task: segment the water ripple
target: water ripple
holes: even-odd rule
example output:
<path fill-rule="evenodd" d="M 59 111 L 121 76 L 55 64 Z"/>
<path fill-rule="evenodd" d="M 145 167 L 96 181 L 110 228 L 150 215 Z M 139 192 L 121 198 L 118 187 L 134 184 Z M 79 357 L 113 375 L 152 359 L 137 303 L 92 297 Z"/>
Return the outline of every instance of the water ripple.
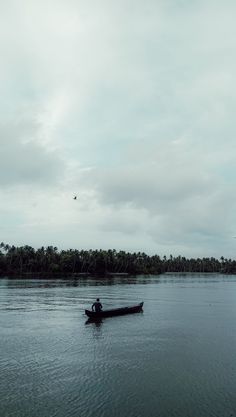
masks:
<path fill-rule="evenodd" d="M 143 277 L 132 279 L 125 283 L 120 279 L 113 281 L 113 285 L 93 280 L 74 283 L 50 281 L 25 282 L 19 281 L 0 283 L 0 325 L 1 329 L 0 350 L 0 417 L 46 417 L 94 417 L 119 417 L 123 415 L 131 417 L 183 417 L 232 417 L 236 406 L 235 394 L 236 376 L 235 346 L 236 340 L 236 311 L 234 297 L 236 286 L 235 280 L 212 277 L 149 277 L 145 282 Z M 144 301 L 144 313 L 134 315 L 104 319 L 100 325 L 93 323 L 86 325 L 84 311 L 99 296 L 105 307 L 131 305 L 139 301 Z"/>

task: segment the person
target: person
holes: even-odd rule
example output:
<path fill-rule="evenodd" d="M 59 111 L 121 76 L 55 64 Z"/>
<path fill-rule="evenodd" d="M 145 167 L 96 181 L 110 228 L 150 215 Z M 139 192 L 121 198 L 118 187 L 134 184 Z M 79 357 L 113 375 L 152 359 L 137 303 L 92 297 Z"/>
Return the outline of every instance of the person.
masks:
<path fill-rule="evenodd" d="M 102 304 L 100 303 L 100 299 L 98 298 L 97 297 L 96 301 L 92 306 L 92 310 L 93 312 L 95 308 L 95 312 L 100 312 L 102 309 Z"/>

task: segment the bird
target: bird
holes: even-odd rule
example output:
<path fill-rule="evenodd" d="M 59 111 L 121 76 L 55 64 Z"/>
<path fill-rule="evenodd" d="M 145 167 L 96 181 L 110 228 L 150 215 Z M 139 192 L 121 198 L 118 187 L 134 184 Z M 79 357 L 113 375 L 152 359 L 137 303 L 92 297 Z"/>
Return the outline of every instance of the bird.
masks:
<path fill-rule="evenodd" d="M 73 199 L 76 200 L 77 198 L 77 196 L 74 196 Z"/>

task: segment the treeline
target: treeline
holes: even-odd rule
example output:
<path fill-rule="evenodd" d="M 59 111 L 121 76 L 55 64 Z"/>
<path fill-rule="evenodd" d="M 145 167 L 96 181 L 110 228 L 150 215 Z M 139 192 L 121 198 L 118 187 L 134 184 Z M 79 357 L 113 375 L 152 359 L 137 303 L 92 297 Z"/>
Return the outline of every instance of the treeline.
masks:
<path fill-rule="evenodd" d="M 46 247 L 42 247 L 36 250 L 28 245 L 20 247 L 11 246 L 2 242 L 0 245 L 0 275 L 23 274 L 53 274 L 99 274 L 116 273 L 139 274 L 158 274 L 162 272 L 162 263 L 159 256 L 152 256 L 150 257 L 143 253 L 127 253 L 123 251 L 109 250 L 83 250 L 71 249 L 58 251 L 57 247 L 50 246 Z"/>
<path fill-rule="evenodd" d="M 236 261 L 222 257 L 219 260 L 212 257 L 206 258 L 188 259 L 182 256 L 174 257 L 172 255 L 161 257 L 157 255 L 149 256 L 142 252 L 132 253 L 123 251 L 109 250 L 82 250 L 72 249 L 59 251 L 56 247 L 51 246 L 35 249 L 27 245 L 19 247 L 9 245 L 2 242 L 0 245 L 0 275 L 56 275 L 97 274 L 158 274 L 168 272 L 197 272 L 230 273 L 236 273 Z"/>
<path fill-rule="evenodd" d="M 207 273 L 219 273 L 232 274 L 236 274 L 236 261 L 234 260 L 225 258 L 222 256 L 220 260 L 213 257 L 193 258 L 188 259 L 188 258 L 181 256 L 173 257 L 171 254 L 168 260 L 166 256 L 163 257 L 163 272 L 187 272 L 192 273 L 196 272 Z"/>

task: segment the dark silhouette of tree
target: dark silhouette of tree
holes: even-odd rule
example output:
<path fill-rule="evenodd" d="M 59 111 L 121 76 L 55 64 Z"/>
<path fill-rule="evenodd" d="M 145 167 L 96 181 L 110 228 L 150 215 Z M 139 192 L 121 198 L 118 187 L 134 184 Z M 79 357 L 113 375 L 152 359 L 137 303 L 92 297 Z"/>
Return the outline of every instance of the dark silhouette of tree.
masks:
<path fill-rule="evenodd" d="M 213 257 L 193 258 L 189 259 L 183 256 L 179 255 L 175 257 L 171 254 L 168 259 L 165 254 L 162 258 L 158 255 L 150 256 L 142 252 L 132 253 L 114 249 L 104 250 L 84 250 L 72 249 L 59 251 L 57 247 L 51 246 L 43 247 L 35 249 L 27 245 L 18 247 L 0 242 L 0 275 L 28 275 L 36 276 L 40 275 L 51 276 L 59 275 L 94 274 L 104 275 L 111 274 L 155 274 L 177 272 L 182 272 L 219 273 L 236 274 L 236 261 L 222 256 L 219 260 Z"/>

